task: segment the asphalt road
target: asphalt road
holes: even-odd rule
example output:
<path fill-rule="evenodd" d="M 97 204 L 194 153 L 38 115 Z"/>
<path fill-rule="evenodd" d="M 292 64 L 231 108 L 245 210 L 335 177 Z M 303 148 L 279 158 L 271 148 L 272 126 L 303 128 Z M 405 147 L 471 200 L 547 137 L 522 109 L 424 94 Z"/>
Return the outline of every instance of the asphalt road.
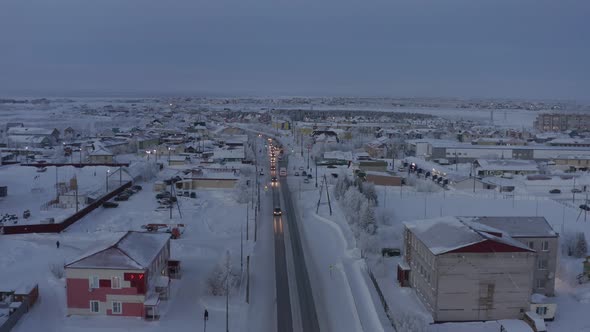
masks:
<path fill-rule="evenodd" d="M 286 332 L 293 331 L 293 324 L 288 277 L 287 266 L 283 219 L 283 216 L 273 216 L 274 245 L 275 247 L 275 269 L 276 279 L 275 283 L 276 287 L 277 317 L 277 331 L 281 332 L 286 331 Z M 277 187 L 273 186 L 272 190 L 273 196 L 273 207 L 280 207 L 280 194 Z"/>
<path fill-rule="evenodd" d="M 283 200 L 285 204 L 282 208 L 284 218 L 281 218 L 281 226 L 282 224 L 282 219 L 285 219 L 288 224 L 289 233 L 293 254 L 293 264 L 295 268 L 295 275 L 299 301 L 301 317 L 301 321 L 302 331 L 309 332 L 313 332 L 320 331 L 312 290 L 307 269 L 298 226 L 295 212 L 293 207 L 291 194 L 289 190 L 286 177 L 279 177 L 280 183 L 279 188 L 283 196 Z M 288 168 L 287 155 L 279 164 L 279 166 Z M 278 278 L 277 280 L 277 288 L 278 286 Z M 278 331 L 285 331 L 280 329 Z"/>

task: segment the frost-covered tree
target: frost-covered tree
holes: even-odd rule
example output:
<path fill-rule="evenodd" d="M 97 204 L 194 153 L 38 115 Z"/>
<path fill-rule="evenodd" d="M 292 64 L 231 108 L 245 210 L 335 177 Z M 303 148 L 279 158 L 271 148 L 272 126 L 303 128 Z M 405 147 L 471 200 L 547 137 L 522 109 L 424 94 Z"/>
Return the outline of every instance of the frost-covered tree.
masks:
<path fill-rule="evenodd" d="M 357 225 L 359 222 L 360 213 L 362 204 L 365 200 L 364 196 L 360 193 L 356 187 L 351 186 L 345 193 L 344 197 L 343 202 L 345 208 L 348 221 L 351 224 Z"/>
<path fill-rule="evenodd" d="M 578 232 L 576 235 L 575 246 L 573 252 L 574 257 L 578 258 L 582 258 L 586 257 L 588 249 L 588 245 L 583 232 Z"/>
<path fill-rule="evenodd" d="M 363 195 L 367 198 L 368 201 L 376 205 L 378 204 L 378 198 L 374 183 L 368 182 L 363 182 L 361 186 Z"/>
<path fill-rule="evenodd" d="M 342 172 L 341 172 L 334 188 L 334 195 L 337 200 L 339 200 L 343 198 L 345 193 L 351 185 L 351 182 L 347 175 Z"/>
<path fill-rule="evenodd" d="M 374 235 L 377 230 L 377 226 L 374 205 L 370 202 L 364 201 L 361 205 L 359 225 L 359 229 L 365 233 L 370 235 Z"/>
<path fill-rule="evenodd" d="M 207 284 L 208 290 L 211 295 L 217 296 L 221 296 L 226 295 L 228 290 L 230 291 L 238 284 L 239 280 L 239 276 L 233 269 L 231 259 L 231 255 L 229 250 L 227 250 L 215 267 L 207 280 Z M 227 287 L 229 284 L 229 290 Z"/>
<path fill-rule="evenodd" d="M 240 177 L 240 178 L 236 183 L 235 187 L 234 188 L 236 189 L 235 196 L 237 202 L 240 203 L 248 203 L 250 200 L 250 189 L 247 183 L 248 179 L 244 177 Z"/>

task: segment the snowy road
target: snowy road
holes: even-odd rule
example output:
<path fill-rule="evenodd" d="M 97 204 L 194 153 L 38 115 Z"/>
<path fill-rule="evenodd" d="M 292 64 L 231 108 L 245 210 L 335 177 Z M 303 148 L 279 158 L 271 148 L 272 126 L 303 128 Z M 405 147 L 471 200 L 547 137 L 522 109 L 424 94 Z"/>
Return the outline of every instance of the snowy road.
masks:
<path fill-rule="evenodd" d="M 297 289 L 298 300 L 300 308 L 302 330 L 307 332 L 320 331 L 313 295 L 302 246 L 296 216 L 286 178 L 281 178 L 280 187 L 284 202 L 283 213 L 286 214 L 287 223 L 293 254 L 293 261 L 295 268 L 295 274 Z M 286 156 L 280 164 L 281 167 L 287 167 L 288 164 Z"/>
<path fill-rule="evenodd" d="M 293 324 L 289 286 L 287 267 L 284 229 L 282 216 L 273 216 L 273 224 L 275 251 L 276 298 L 277 304 L 277 331 L 293 331 Z M 275 207 L 279 206 L 279 202 L 280 198 L 278 188 L 273 187 L 273 202 Z"/>

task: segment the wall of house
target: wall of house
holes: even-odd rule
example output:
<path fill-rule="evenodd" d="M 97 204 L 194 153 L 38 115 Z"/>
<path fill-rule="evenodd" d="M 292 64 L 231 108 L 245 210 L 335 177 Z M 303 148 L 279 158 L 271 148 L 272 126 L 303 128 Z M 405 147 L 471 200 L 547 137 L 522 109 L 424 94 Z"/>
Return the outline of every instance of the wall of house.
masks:
<path fill-rule="evenodd" d="M 207 179 L 193 179 L 189 182 L 190 181 L 183 181 L 183 190 L 193 190 L 201 188 L 210 188 L 227 189 L 234 188 L 237 181 L 237 179 Z"/>
<path fill-rule="evenodd" d="M 437 256 L 436 269 L 437 287 L 436 294 L 437 302 L 433 317 L 436 322 L 455 321 L 468 321 L 510 319 L 518 319 L 529 307 L 533 276 L 533 271 L 536 254 L 529 252 L 517 252 L 513 253 L 450 253 Z"/>
<path fill-rule="evenodd" d="M 436 257 L 432 253 L 418 238 L 414 236 L 412 232 L 406 232 L 406 239 L 407 243 L 406 248 L 406 255 L 409 259 L 407 262 L 411 268 L 410 277 L 410 286 L 415 289 L 418 296 L 428 310 L 433 313 L 436 307 Z"/>
<path fill-rule="evenodd" d="M 474 184 L 475 181 L 475 190 L 491 189 L 487 187 L 489 186 L 489 185 L 477 180 L 474 181 L 473 178 L 471 179 L 465 180 L 458 182 L 454 183 L 453 186 L 455 189 L 464 190 L 473 190 Z"/>
<path fill-rule="evenodd" d="M 366 176 L 366 180 L 375 184 L 375 185 L 392 186 L 401 186 L 402 177 L 386 176 L 384 176 L 371 174 L 367 174 Z"/>
<path fill-rule="evenodd" d="M 162 249 L 158 255 L 150 265 L 148 275 L 148 283 L 152 285 L 155 284 L 155 280 L 160 276 L 168 276 L 168 261 L 170 257 L 170 243 L 169 239 L 165 247 Z"/>
<path fill-rule="evenodd" d="M 119 301 L 123 302 L 123 311 L 121 315 L 126 316 L 143 316 L 143 303 L 145 300 L 145 294 L 138 294 L 136 288 L 132 288 L 129 281 L 124 281 L 124 273 L 146 273 L 142 270 L 121 270 L 99 269 L 82 269 L 66 268 L 65 272 L 66 278 L 66 292 L 68 312 L 69 315 L 105 315 L 112 314 L 111 310 L 113 301 Z M 119 277 L 121 288 L 117 289 L 110 287 L 103 287 L 90 289 L 90 278 L 95 275 L 101 280 L 110 280 L 114 277 Z M 94 313 L 90 311 L 90 301 L 99 301 L 99 313 Z"/>
<path fill-rule="evenodd" d="M 93 155 L 89 156 L 90 163 L 112 163 L 113 161 L 113 156 L 108 155 L 106 156 L 98 155 L 94 156 Z"/>
<path fill-rule="evenodd" d="M 555 292 L 555 277 L 557 265 L 557 260 L 559 248 L 558 245 L 558 237 L 546 238 L 538 238 L 514 238 L 517 240 L 533 249 L 537 252 L 537 256 L 535 260 L 534 267 L 532 291 L 535 293 L 543 294 L 547 296 L 554 296 Z M 539 268 L 539 260 L 544 260 L 548 263 L 546 269 Z M 542 250 L 544 241 L 548 243 L 548 250 Z M 541 283 L 545 283 L 543 287 L 539 287 L 538 280 L 542 280 Z"/>

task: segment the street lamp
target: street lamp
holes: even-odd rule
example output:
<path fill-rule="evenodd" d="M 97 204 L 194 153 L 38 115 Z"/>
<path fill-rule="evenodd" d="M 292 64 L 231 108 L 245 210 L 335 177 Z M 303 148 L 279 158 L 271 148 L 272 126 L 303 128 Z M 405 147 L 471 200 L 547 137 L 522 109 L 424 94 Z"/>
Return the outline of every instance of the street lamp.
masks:
<path fill-rule="evenodd" d="M 157 151 L 155 148 L 153 151 L 155 155 L 155 161 L 159 160 L 158 159 Z"/>
<path fill-rule="evenodd" d="M 146 153 L 148 157 L 148 161 L 149 161 L 151 152 L 152 151 L 146 150 Z"/>
<path fill-rule="evenodd" d="M 171 151 L 171 147 L 168 147 L 168 161 L 170 165 L 170 157 Z"/>

